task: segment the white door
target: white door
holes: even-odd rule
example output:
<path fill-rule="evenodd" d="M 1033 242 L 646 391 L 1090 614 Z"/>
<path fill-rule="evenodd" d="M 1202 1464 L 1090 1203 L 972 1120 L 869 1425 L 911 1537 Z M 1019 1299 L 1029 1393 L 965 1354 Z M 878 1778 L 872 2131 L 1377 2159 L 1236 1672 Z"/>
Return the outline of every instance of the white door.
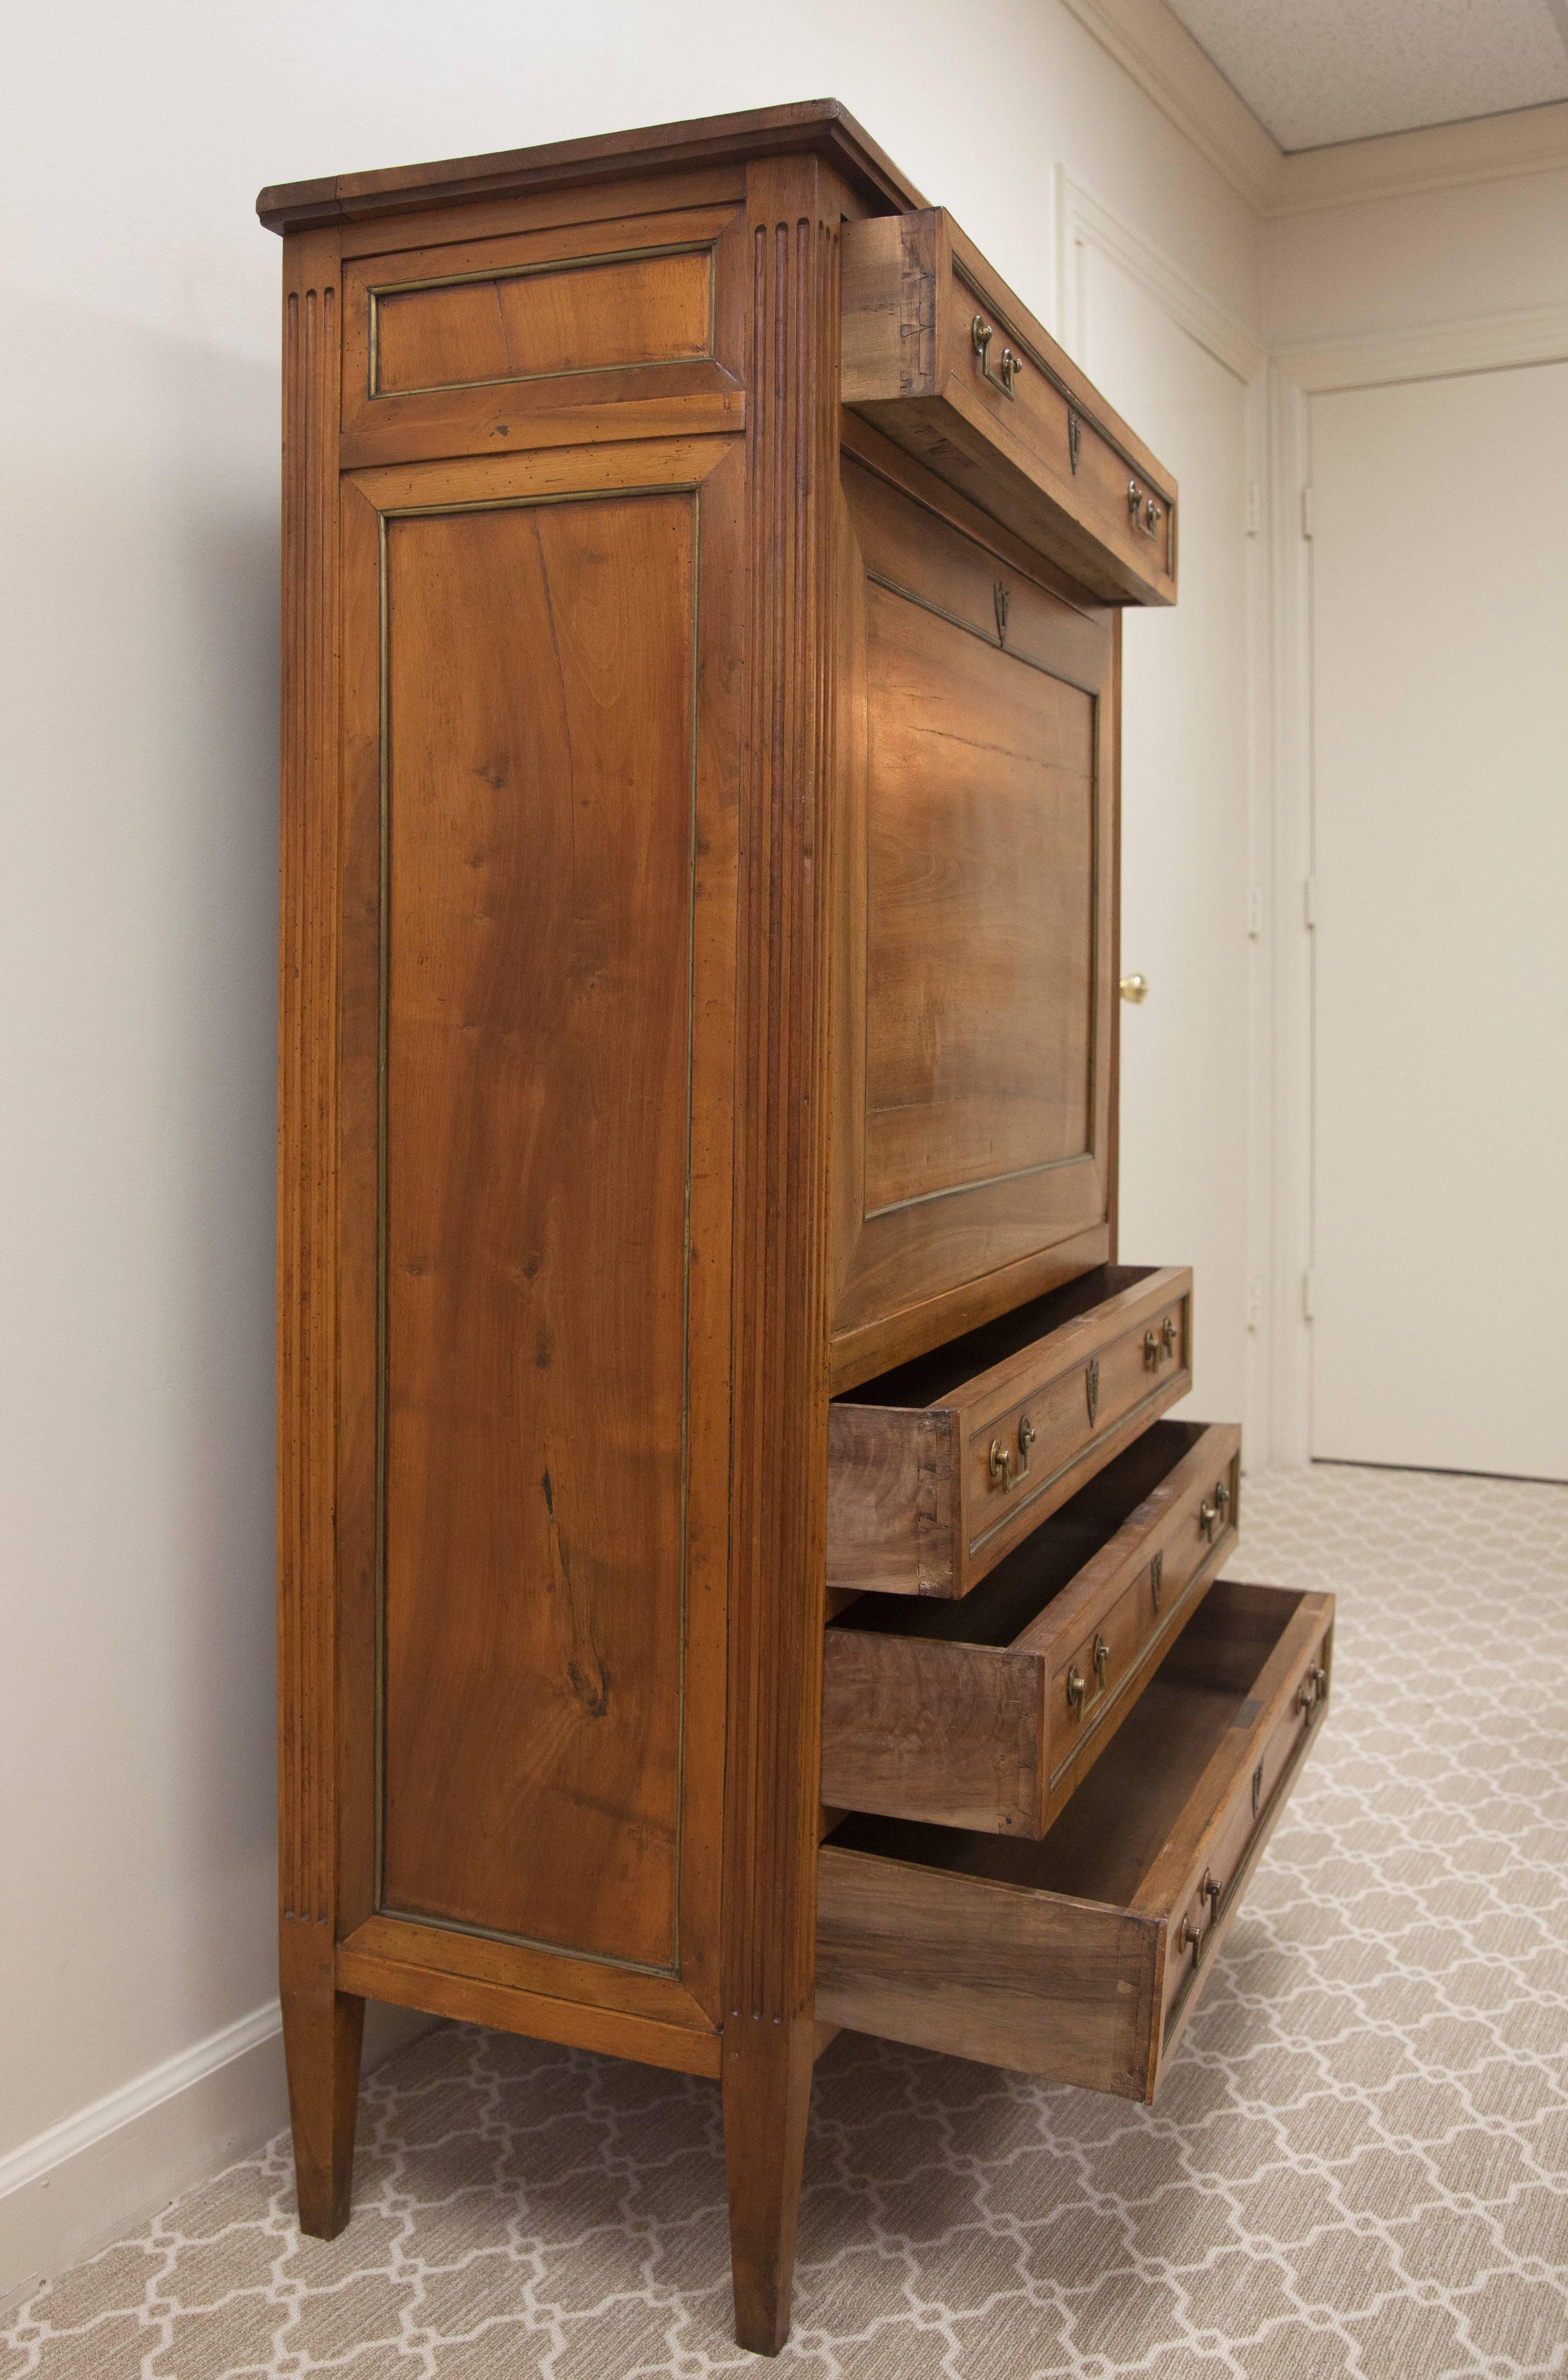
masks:
<path fill-rule="evenodd" d="M 1124 1262 L 1192 1265 L 1195 1274 L 1195 1386 L 1189 1409 L 1207 1419 L 1246 1417 L 1248 1014 L 1246 710 L 1247 656 L 1245 385 L 1127 273 L 1092 247 L 1078 259 L 1084 307 L 1080 358 L 1090 377 L 1179 481 L 1179 601 L 1174 608 L 1124 613 L 1122 970 L 1148 978 L 1146 1002 L 1121 1008 L 1120 1250 Z"/>
<path fill-rule="evenodd" d="M 1546 1477 L 1568 1477 L 1568 364 L 1322 395 L 1313 400 L 1314 1113 L 1312 1449 L 1315 1458 Z"/>

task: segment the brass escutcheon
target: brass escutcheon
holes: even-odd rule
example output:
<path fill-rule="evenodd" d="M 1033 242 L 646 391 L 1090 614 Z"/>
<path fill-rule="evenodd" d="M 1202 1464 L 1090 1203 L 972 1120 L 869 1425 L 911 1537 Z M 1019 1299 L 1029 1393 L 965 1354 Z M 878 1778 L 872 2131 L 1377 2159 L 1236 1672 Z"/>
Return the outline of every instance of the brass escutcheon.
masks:
<path fill-rule="evenodd" d="M 1081 1672 L 1074 1664 L 1069 1669 L 1065 1682 L 1066 1700 L 1070 1710 L 1076 1710 L 1081 1714 L 1086 1695 L 1086 1682 Z"/>
<path fill-rule="evenodd" d="M 1106 1682 L 1111 1649 L 1103 1635 L 1097 1633 L 1093 1642 L 1092 1659 L 1098 1677 L 1100 1688 L 1103 1690 Z"/>
<path fill-rule="evenodd" d="M 1216 1505 L 1206 1500 L 1200 1503 L 1197 1518 L 1199 1530 L 1206 1541 L 1212 1542 L 1215 1524 L 1219 1518 L 1219 1511 Z"/>

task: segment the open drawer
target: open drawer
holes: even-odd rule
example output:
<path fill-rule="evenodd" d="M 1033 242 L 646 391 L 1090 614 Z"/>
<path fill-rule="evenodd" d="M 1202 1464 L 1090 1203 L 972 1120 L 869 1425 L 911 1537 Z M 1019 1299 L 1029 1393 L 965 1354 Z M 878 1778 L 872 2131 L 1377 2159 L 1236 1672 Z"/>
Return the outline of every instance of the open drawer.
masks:
<path fill-rule="evenodd" d="M 1235 1546 L 1239 1492 L 1240 1430 L 1236 1426 L 1157 1421 L 1010 1555 L 962 1602 L 859 1597 L 825 1631 L 821 1794 L 828 1805 L 991 1832 L 1042 1837 L 1134 1706 L 1138 1690 Z"/>
<path fill-rule="evenodd" d="M 1312 1742 L 1328 1691 L 1334 1599 L 1225 1580 L 1213 1585 L 1101 1760 L 1042 1841 L 1035 1842 L 857 1815 L 843 1822 L 820 1851 L 816 2015 L 819 2020 L 1071 2083 L 1149 2101 Z"/>
<path fill-rule="evenodd" d="M 831 1589 L 954 1598 L 965 1595 L 1043 1520 L 1191 1387 L 1191 1271 L 1105 1265 L 857 1389 L 830 1404 L 826 1581 Z"/>
<path fill-rule="evenodd" d="M 1173 480 L 1112 409 L 942 209 L 848 222 L 844 227 L 841 392 L 845 405 L 1067 571 L 1092 597 L 1108 603 L 1172 603 L 1176 596 L 1176 488 Z"/>

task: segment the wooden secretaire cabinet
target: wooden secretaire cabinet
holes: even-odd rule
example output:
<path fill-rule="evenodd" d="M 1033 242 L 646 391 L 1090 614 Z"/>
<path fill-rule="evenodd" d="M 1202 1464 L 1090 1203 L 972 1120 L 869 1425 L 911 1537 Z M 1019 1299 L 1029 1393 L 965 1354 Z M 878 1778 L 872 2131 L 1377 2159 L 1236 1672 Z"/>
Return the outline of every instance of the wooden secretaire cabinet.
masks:
<path fill-rule="evenodd" d="M 285 727 L 280 1209 L 281 1971 L 302 2224 L 328 2235 L 347 2220 L 360 2020 L 367 1996 L 722 2079 L 739 2338 L 766 2352 L 784 2338 L 810 2070 L 822 2038 L 844 2023 L 1111 2090 L 1150 2093 L 1305 1750 L 1328 1677 L 1329 1601 L 1214 1581 L 1235 1541 L 1239 1433 L 1161 1417 L 1191 1385 L 1192 1279 L 1115 1261 L 1119 604 L 1175 597 L 1177 490 L 975 250 L 832 103 L 263 192 L 261 218 L 285 235 Z"/>

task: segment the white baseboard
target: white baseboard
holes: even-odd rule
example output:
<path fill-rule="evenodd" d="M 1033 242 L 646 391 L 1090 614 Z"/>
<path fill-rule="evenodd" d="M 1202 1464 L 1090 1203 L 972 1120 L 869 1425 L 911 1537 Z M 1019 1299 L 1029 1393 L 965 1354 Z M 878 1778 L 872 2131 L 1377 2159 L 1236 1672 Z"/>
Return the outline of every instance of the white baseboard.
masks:
<path fill-rule="evenodd" d="M 145 2221 L 178 2196 L 256 2148 L 286 2124 L 287 2107 L 279 2003 L 274 1999 L 0 2157 L 0 2312 Z M 421 2013 L 373 2003 L 368 2006 L 363 2065 L 367 2070 L 432 2029 L 437 2021 Z"/>

